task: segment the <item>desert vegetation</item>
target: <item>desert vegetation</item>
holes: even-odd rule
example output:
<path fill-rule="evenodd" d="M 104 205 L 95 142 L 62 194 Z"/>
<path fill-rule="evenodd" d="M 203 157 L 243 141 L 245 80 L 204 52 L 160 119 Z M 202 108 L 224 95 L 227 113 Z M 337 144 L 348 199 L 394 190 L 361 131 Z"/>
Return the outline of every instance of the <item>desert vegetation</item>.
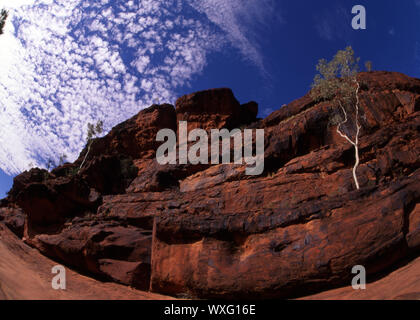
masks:
<path fill-rule="evenodd" d="M 85 162 L 90 151 L 91 146 L 94 138 L 98 137 L 103 131 L 103 121 L 99 119 L 96 124 L 88 123 L 87 128 L 87 137 L 86 139 L 88 148 L 84 158 L 79 168 L 79 172 L 81 170 Z"/>
<path fill-rule="evenodd" d="M 355 150 L 355 163 L 353 169 L 353 177 L 357 189 L 360 189 L 357 173 L 357 169 L 360 163 L 359 148 L 359 141 L 361 126 L 359 119 L 360 113 L 359 94 L 360 88 L 360 84 L 357 78 L 360 58 L 356 58 L 353 48 L 349 46 L 346 49 L 338 51 L 331 61 L 321 59 L 316 67 L 318 73 L 315 77 L 312 86 L 311 94 L 312 98 L 318 101 L 330 101 L 338 112 L 334 112 L 332 116 L 333 123 L 337 125 L 337 133 L 343 138 L 353 145 Z M 372 67 L 370 62 L 366 67 Z"/>

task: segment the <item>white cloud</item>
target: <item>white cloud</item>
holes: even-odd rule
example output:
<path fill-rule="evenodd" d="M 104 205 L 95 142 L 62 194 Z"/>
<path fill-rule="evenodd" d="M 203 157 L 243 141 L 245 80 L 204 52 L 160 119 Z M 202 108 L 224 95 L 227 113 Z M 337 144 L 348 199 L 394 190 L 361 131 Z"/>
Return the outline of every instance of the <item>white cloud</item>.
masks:
<path fill-rule="evenodd" d="M 264 71 L 264 66 L 263 57 L 259 49 L 257 38 L 254 30 L 264 24 L 274 11 L 274 2 L 270 0 L 232 0 L 228 1 L 224 0 L 190 0 L 191 5 L 200 12 L 206 14 L 210 21 L 220 27 L 223 31 L 227 33 L 229 39 L 234 46 L 238 48 L 243 55 Z M 281 16 L 276 18 L 281 20 Z"/>
<path fill-rule="evenodd" d="M 34 4 L 35 2 L 35 0 L 2 0 L 1 4 L 2 8 L 10 9 L 13 8 L 17 8 L 26 5 Z"/>
<path fill-rule="evenodd" d="M 89 2 L 78 0 L 4 0 L 2 4 L 11 11 L 4 33 L 0 38 L 0 133 L 0 168 L 12 175 L 28 168 L 28 164 L 41 165 L 49 158 L 57 160 L 62 153 L 68 154 L 68 160 L 75 160 L 84 144 L 87 123 L 103 118 L 107 130 L 157 100 L 161 102 L 174 102 L 177 87 L 188 84 L 194 75 L 202 71 L 206 64 L 208 54 L 230 41 L 250 60 L 262 68 L 263 60 L 257 46 L 242 25 L 242 21 L 262 17 L 261 9 L 256 10 L 257 0 L 246 0 L 247 6 L 239 6 L 240 1 L 236 0 L 227 5 L 218 0 L 204 0 L 201 6 L 198 1 L 193 1 L 192 6 L 209 18 L 203 19 L 202 14 L 185 14 L 185 2 L 178 0 L 156 0 L 129 1 L 116 4 L 112 1 Z M 214 24 L 218 25 L 228 36 L 214 30 Z M 247 13 L 245 8 L 253 9 L 253 13 Z"/>

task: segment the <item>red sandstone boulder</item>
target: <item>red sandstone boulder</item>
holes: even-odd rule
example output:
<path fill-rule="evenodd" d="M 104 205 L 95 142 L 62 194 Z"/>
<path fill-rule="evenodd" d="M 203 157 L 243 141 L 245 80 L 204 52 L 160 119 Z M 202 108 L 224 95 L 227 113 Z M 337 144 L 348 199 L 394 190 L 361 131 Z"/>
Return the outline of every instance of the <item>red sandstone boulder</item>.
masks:
<path fill-rule="evenodd" d="M 27 231 L 32 234 L 33 233 L 43 232 L 55 230 L 59 230 L 61 225 L 68 219 L 83 214 L 87 211 L 95 211 L 101 202 L 101 196 L 93 189 L 88 184 L 84 179 L 77 175 L 73 176 L 54 178 L 44 169 L 42 173 L 46 176 L 42 182 L 38 180 L 38 169 L 34 169 L 22 175 L 23 177 L 34 177 L 32 181 L 30 178 L 26 180 L 19 176 L 15 178 L 16 182 L 12 189 L 12 198 L 15 202 L 26 214 L 28 226 Z"/>
<path fill-rule="evenodd" d="M 76 219 L 66 224 L 60 233 L 51 235 L 45 234 L 35 236 L 27 242 L 36 247 L 45 255 L 59 260 L 68 265 L 103 279 L 109 279 L 144 290 L 148 290 L 150 278 L 151 231 L 145 230 L 114 221 L 106 221 L 99 215 L 94 217 L 90 216 Z"/>

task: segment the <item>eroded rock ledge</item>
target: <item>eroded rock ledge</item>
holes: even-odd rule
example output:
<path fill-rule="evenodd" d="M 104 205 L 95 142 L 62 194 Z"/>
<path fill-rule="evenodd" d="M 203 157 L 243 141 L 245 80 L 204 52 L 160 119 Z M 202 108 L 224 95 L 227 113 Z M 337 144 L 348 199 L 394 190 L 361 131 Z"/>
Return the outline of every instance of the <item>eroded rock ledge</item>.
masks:
<path fill-rule="evenodd" d="M 170 105 L 154 105 L 112 129 L 108 135 L 94 141 L 85 166 L 78 174 L 77 169 L 87 150 L 83 150 L 77 162 L 54 169 L 51 173 L 36 168 L 15 178 L 14 185 L 7 198 L 1 202 L 0 216 L 13 231 L 47 256 L 87 273 L 138 288 L 175 296 L 237 298 L 281 298 L 296 297 L 350 283 L 352 266 L 363 264 L 370 276 L 381 273 L 404 259 L 420 256 L 420 80 L 397 73 L 372 72 L 358 74 L 363 86 L 360 95 L 363 127 L 360 144 L 361 166 L 357 169 L 362 190 L 356 190 L 352 179 L 353 153 L 352 146 L 339 136 L 330 122 L 332 107 L 328 102 L 316 103 L 307 95 L 276 111 L 263 120 L 256 119 L 258 105 L 254 102 L 240 105 L 229 89 L 217 89 L 196 93 L 180 98 L 174 107 Z M 162 128 L 177 129 L 177 122 L 187 120 L 190 128 L 265 128 L 265 171 L 262 176 L 252 177 L 244 175 L 244 167 L 229 165 L 173 165 L 161 166 L 155 162 L 156 134 Z"/>

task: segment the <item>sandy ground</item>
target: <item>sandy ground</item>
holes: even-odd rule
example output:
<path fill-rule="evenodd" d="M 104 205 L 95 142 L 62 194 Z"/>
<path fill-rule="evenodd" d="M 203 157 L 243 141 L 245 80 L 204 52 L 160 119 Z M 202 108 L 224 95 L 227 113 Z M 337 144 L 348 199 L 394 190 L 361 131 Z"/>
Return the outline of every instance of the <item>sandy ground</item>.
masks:
<path fill-rule="evenodd" d="M 379 280 L 371 283 L 367 283 L 365 290 L 354 290 L 351 286 L 327 291 L 304 298 L 302 299 L 321 300 L 402 300 L 420 300 L 420 258 L 417 258 L 406 265 L 400 268 Z"/>
<path fill-rule="evenodd" d="M 170 299 L 169 297 L 140 291 L 124 286 L 112 283 L 104 283 L 81 275 L 66 268 L 67 287 L 66 290 L 54 290 L 51 284 L 52 278 L 56 275 L 51 273 L 51 268 L 58 264 L 41 255 L 38 251 L 27 246 L 2 224 L 0 222 L 0 300 L 5 299 L 34 300 L 89 300 L 93 299 L 106 300 L 118 300 L 122 299 L 133 300 L 155 300 Z"/>

